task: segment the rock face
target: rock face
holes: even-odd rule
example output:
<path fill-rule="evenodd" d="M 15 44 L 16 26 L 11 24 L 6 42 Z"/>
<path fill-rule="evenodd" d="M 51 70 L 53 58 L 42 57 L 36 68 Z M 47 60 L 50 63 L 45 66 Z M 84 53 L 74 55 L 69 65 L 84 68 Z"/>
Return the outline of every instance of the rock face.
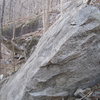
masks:
<path fill-rule="evenodd" d="M 72 2 L 68 2 L 67 6 L 66 7 L 65 14 L 54 23 L 49 29 L 42 37 L 39 42 L 34 52 L 23 67 L 6 83 L 5 82 L 0 91 L 0 100 L 61 100 L 65 97 L 69 95 L 72 95 L 74 91 L 78 88 L 86 88 L 91 86 L 99 82 L 100 82 L 100 29 L 100 12 L 99 8 L 90 5 L 86 6 L 83 5 L 81 0 L 72 0 Z"/>

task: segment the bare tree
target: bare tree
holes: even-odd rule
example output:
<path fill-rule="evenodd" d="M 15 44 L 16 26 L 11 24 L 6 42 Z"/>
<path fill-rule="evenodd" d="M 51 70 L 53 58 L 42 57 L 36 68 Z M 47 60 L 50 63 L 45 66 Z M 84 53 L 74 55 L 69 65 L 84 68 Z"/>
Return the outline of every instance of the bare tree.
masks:
<path fill-rule="evenodd" d="M 49 6 L 50 0 L 42 0 L 43 10 L 43 31 L 46 32 L 49 26 Z"/>
<path fill-rule="evenodd" d="M 11 21 L 12 17 L 12 12 L 11 14 L 12 10 L 12 0 L 10 0 L 9 9 L 9 21 Z"/>
<path fill-rule="evenodd" d="M 5 0 L 3 0 L 2 4 L 1 15 L 0 24 L 1 22 L 0 27 L 0 64 L 1 62 L 2 57 L 1 48 L 2 39 L 3 29 L 3 23 L 4 17 L 5 5 Z"/>
<path fill-rule="evenodd" d="M 50 0 L 49 3 L 49 11 L 53 10 L 52 9 L 52 4 L 53 0 Z"/>
<path fill-rule="evenodd" d="M 15 37 L 16 24 L 15 21 L 15 13 L 14 0 L 12 0 L 12 4 L 13 8 L 12 10 L 13 20 L 13 26 L 12 24 L 13 28 L 12 41 L 11 39 L 12 44 L 13 44 Z M 15 53 L 15 49 L 14 45 L 12 46 L 13 52 L 13 61 L 14 73 L 15 71 L 15 63 L 14 59 Z"/>
<path fill-rule="evenodd" d="M 15 28 L 16 30 L 15 21 L 13 24 L 13 36 L 11 42 L 13 42 L 15 38 Z M 15 71 L 15 63 L 14 59 L 15 53 L 15 49 L 14 44 L 12 48 L 13 48 L 13 61 L 14 73 Z"/>
<path fill-rule="evenodd" d="M 61 17 L 63 14 L 63 0 L 60 0 L 60 5 L 61 13 Z"/>

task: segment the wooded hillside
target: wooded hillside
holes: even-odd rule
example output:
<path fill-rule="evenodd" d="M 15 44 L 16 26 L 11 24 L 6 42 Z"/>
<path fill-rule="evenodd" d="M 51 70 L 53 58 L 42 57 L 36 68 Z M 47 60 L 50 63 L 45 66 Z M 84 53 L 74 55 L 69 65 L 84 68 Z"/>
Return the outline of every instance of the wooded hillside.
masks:
<path fill-rule="evenodd" d="M 99 100 L 100 98 L 100 0 L 0 0 L 0 100 Z"/>

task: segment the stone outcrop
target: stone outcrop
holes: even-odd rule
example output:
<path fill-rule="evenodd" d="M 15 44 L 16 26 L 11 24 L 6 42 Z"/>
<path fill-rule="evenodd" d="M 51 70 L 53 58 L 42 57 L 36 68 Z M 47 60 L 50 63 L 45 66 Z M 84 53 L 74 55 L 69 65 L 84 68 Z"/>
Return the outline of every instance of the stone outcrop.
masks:
<path fill-rule="evenodd" d="M 67 96 L 73 94 L 77 88 L 85 88 L 90 87 L 100 82 L 100 29 L 100 12 L 99 8 L 94 6 L 90 5 L 85 6 L 82 2 L 81 0 L 72 0 L 72 2 L 68 2 L 66 6 L 65 12 L 63 16 L 58 19 L 48 30 L 42 37 L 39 41 L 39 42 L 34 52 L 23 67 L 3 85 L 0 91 L 0 100 L 61 100 Z"/>

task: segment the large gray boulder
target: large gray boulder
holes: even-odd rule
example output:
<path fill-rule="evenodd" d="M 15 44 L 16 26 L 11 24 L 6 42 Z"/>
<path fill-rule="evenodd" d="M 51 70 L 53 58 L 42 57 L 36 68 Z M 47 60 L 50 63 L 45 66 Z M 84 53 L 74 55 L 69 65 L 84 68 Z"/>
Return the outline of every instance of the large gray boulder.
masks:
<path fill-rule="evenodd" d="M 39 42 L 34 52 L 23 67 L 3 85 L 0 91 L 0 100 L 63 100 L 60 98 L 70 95 L 72 95 L 77 88 L 86 88 L 94 85 L 99 82 L 100 82 L 100 33 L 100 12 L 99 8 L 90 5 L 88 6 L 83 5 L 81 0 L 72 0 L 72 2 L 68 2 L 64 15 L 57 20 L 42 37 Z"/>

